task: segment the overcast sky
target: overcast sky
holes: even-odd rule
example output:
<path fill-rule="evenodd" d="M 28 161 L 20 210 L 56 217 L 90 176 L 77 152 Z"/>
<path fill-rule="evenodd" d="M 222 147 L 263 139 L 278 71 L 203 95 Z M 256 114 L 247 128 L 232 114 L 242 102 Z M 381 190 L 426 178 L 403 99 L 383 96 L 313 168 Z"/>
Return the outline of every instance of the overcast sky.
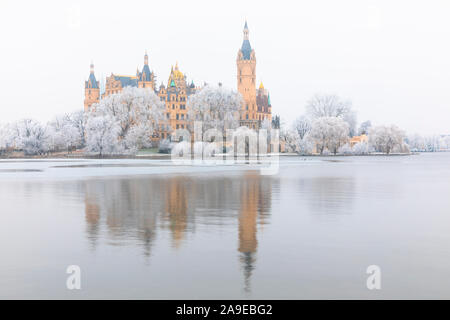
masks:
<path fill-rule="evenodd" d="M 351 100 L 358 113 L 359 122 L 369 119 L 375 124 L 396 124 L 411 133 L 450 133 L 450 0 L 407 1 L 376 0 L 255 1 L 197 1 L 193 0 L 149 1 L 18 1 L 0 0 L 0 111 L 0 122 L 7 122 L 29 116 L 45 122 L 57 114 L 83 108 L 84 82 L 89 74 L 89 64 L 93 59 L 97 80 L 113 73 L 134 75 L 137 67 L 142 68 L 144 52 L 148 50 L 150 66 L 157 76 L 158 86 L 162 80 L 166 84 L 171 66 L 178 62 L 180 69 L 197 84 L 222 82 L 226 86 L 236 89 L 236 54 L 241 45 L 244 20 L 248 20 L 251 46 L 256 50 L 257 66 L 257 82 L 262 81 L 271 94 L 272 112 L 289 121 L 303 113 L 308 99 L 316 92 L 333 93 Z"/>

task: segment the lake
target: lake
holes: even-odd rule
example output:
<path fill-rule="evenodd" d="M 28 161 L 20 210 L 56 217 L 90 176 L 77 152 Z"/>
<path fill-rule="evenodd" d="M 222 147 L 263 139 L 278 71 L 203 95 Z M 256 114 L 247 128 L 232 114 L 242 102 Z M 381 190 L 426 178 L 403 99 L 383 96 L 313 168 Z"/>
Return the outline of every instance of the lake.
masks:
<path fill-rule="evenodd" d="M 281 157 L 279 174 L 264 177 L 255 166 L 175 166 L 168 160 L 0 160 L 0 298 L 79 299 L 102 298 L 136 299 L 333 299 L 450 298 L 450 152 L 407 156 L 321 157 Z M 368 290 L 366 268 L 375 264 L 381 269 L 381 290 Z M 81 270 L 81 290 L 68 290 L 66 268 L 77 264 Z"/>

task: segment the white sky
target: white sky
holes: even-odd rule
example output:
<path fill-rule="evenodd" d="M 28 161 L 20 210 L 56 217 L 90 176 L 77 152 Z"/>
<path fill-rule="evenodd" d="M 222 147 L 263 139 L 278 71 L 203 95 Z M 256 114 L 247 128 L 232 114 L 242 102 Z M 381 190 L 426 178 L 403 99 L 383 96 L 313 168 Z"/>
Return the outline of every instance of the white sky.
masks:
<path fill-rule="evenodd" d="M 254 1 L 197 1 L 193 0 L 147 1 L 18 1 L 0 0 L 0 122 L 12 121 L 25 117 L 32 117 L 44 121 L 51 119 L 54 115 L 82 108 L 84 95 L 84 81 L 88 77 L 90 60 L 94 61 L 97 79 L 110 73 L 134 75 L 137 67 L 142 68 L 144 51 L 148 49 L 150 66 L 158 76 L 158 86 L 162 79 L 166 85 L 171 66 L 178 61 L 180 69 L 198 84 L 220 82 L 229 87 L 236 88 L 236 54 L 242 42 L 242 31 L 245 17 L 249 24 L 251 45 L 256 50 L 258 84 L 261 79 L 270 92 L 274 112 L 289 121 L 303 113 L 306 101 L 316 92 L 333 93 L 352 100 L 360 122 L 369 119 L 375 124 L 396 124 L 411 133 L 450 133 L 450 0 L 407 1 L 377 0 Z"/>

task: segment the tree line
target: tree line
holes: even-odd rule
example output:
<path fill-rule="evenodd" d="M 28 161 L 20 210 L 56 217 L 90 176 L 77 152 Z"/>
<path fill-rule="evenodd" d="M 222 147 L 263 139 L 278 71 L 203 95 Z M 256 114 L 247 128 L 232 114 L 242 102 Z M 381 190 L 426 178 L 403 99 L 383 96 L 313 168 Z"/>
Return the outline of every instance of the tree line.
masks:
<path fill-rule="evenodd" d="M 127 87 L 120 93 L 108 96 L 92 106 L 88 112 L 78 111 L 58 116 L 46 124 L 30 119 L 23 119 L 12 123 L 0 125 L 0 155 L 22 150 L 25 155 L 44 155 L 55 152 L 70 152 L 81 149 L 85 154 L 102 155 L 136 154 L 140 149 L 152 147 L 152 136 L 162 124 L 168 132 L 172 130 L 165 118 L 165 105 L 153 91 L 146 89 Z M 371 121 L 364 121 L 357 127 L 357 116 L 350 100 L 341 99 L 338 95 L 316 94 L 307 102 L 304 114 L 299 116 L 290 126 L 284 123 L 275 125 L 280 131 L 280 141 L 284 144 L 286 152 L 308 155 L 315 153 L 323 155 L 332 154 L 368 154 L 376 152 L 385 153 L 407 153 L 411 151 L 436 151 L 450 149 L 450 137 L 410 135 L 406 136 L 405 132 L 394 125 L 372 126 Z M 254 130 L 239 127 L 239 122 L 242 98 L 238 92 L 219 86 L 207 85 L 194 95 L 190 96 L 187 103 L 189 124 L 186 128 L 192 132 L 192 123 L 197 120 L 203 124 L 202 132 L 212 128 L 223 132 L 227 129 L 234 129 L 238 134 L 251 135 Z M 174 145 L 169 138 L 159 142 L 160 150 L 169 149 Z M 264 119 L 259 126 L 264 129 L 271 129 L 275 123 Z M 350 138 L 366 134 L 368 138 L 356 143 L 350 144 Z"/>

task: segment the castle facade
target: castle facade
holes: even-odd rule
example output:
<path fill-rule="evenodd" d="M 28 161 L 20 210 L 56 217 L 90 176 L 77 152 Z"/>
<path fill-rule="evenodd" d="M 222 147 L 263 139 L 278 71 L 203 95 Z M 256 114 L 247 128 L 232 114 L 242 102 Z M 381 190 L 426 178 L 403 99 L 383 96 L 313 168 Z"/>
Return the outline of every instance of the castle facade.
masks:
<path fill-rule="evenodd" d="M 104 97 L 121 92 L 123 88 L 129 86 L 153 90 L 166 105 L 165 118 L 159 125 L 159 130 L 152 135 L 157 139 L 167 139 L 175 129 L 188 129 L 187 98 L 201 89 L 192 82 L 188 83 L 186 75 L 181 72 L 177 64 L 172 68 L 166 87 L 162 82 L 158 89 L 155 82 L 156 77 L 149 67 L 148 54 L 144 54 L 144 65 L 141 71 L 137 70 L 133 76 L 111 74 L 106 80 L 104 92 L 100 92 L 101 88 L 94 74 L 94 65 L 91 64 L 89 77 L 85 84 L 85 93 L 84 108 L 87 112 L 93 104 L 97 103 Z M 243 99 L 240 115 L 240 124 L 256 130 L 264 120 L 272 121 L 270 95 L 261 83 L 256 89 L 256 61 L 255 52 L 250 45 L 248 25 L 245 21 L 243 43 L 238 52 L 236 63 L 237 67 L 237 88 Z"/>

